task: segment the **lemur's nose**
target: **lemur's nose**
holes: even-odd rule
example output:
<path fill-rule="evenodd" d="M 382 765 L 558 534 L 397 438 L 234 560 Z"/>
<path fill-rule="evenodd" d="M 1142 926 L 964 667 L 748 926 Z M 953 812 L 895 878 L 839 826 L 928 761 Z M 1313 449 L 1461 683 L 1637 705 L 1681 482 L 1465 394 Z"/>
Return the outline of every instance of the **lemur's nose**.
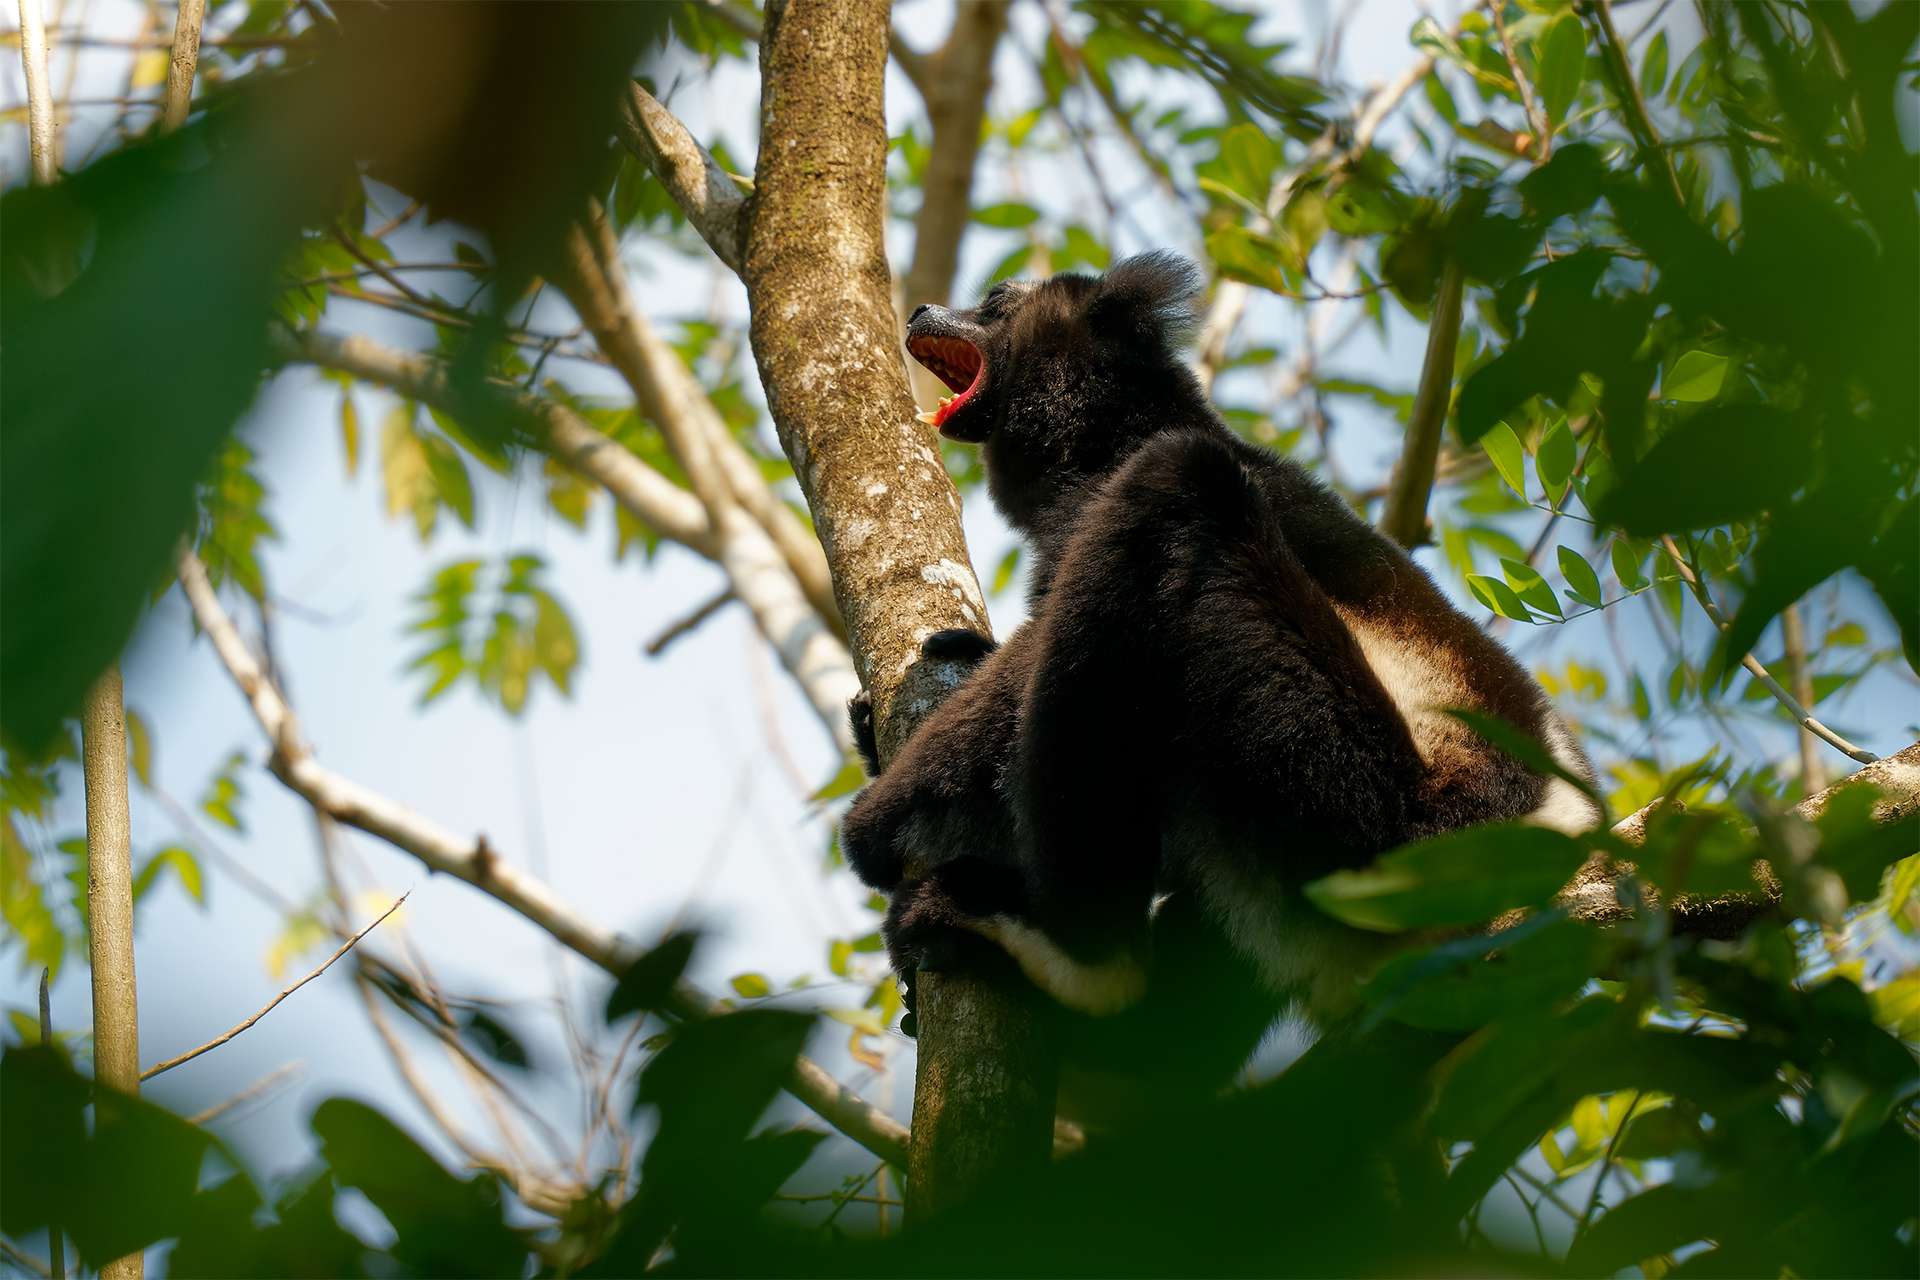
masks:
<path fill-rule="evenodd" d="M 917 320 L 921 315 L 930 309 L 930 304 L 920 304 L 912 312 L 909 319 L 910 324 Z"/>

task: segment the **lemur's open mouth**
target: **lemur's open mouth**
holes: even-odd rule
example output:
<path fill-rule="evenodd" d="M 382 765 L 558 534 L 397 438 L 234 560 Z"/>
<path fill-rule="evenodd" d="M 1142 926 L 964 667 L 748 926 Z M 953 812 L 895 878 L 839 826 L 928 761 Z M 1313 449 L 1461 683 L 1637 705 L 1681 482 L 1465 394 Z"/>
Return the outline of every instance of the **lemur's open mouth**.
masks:
<path fill-rule="evenodd" d="M 942 380 L 955 394 L 944 399 L 935 410 L 917 415 L 922 422 L 941 427 L 970 400 L 984 382 L 985 360 L 978 346 L 962 337 L 923 335 L 908 338 L 908 351 L 916 360 Z"/>

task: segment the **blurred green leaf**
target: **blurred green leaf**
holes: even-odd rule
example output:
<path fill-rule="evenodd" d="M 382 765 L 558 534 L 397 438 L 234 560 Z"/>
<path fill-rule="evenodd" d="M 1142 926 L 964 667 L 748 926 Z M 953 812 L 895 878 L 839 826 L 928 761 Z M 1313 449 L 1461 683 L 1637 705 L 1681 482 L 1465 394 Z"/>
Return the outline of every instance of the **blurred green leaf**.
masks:
<path fill-rule="evenodd" d="M 1355 927 L 1389 932 L 1434 926 L 1462 926 L 1486 921 L 1506 911 L 1545 905 L 1586 860 L 1584 846 L 1558 831 L 1522 825 L 1490 825 L 1445 835 L 1394 850 L 1366 869 L 1339 872 L 1308 884 L 1306 894 L 1319 909 Z"/>
<path fill-rule="evenodd" d="M 1728 362 L 1726 358 L 1709 352 L 1696 350 L 1682 354 L 1663 379 L 1661 393 L 1664 399 L 1685 403 L 1712 401 L 1717 396 L 1724 380 Z"/>
<path fill-rule="evenodd" d="M 1563 575 L 1567 581 L 1569 595 L 1578 603 L 1590 608 L 1600 608 L 1603 602 L 1601 586 L 1596 572 L 1584 557 L 1561 544 L 1557 549 L 1557 558 Z"/>
<path fill-rule="evenodd" d="M 1509 488 L 1524 499 L 1526 495 L 1524 453 L 1518 437 L 1505 423 L 1497 423 L 1479 438 L 1482 447 Z"/>
<path fill-rule="evenodd" d="M 1557 127 L 1566 117 L 1567 110 L 1578 95 L 1584 73 L 1586 34 L 1580 19 L 1574 13 L 1564 13 L 1547 25 L 1538 41 L 1536 56 L 1536 80 L 1543 108 L 1552 124 Z"/>

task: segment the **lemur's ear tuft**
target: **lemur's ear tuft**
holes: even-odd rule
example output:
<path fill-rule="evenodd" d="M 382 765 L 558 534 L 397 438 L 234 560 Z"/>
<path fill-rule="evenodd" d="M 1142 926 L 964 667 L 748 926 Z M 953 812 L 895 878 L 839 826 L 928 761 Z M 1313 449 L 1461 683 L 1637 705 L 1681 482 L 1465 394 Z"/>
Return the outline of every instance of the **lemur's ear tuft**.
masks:
<path fill-rule="evenodd" d="M 1088 315 L 1097 327 L 1120 331 L 1147 342 L 1171 347 L 1186 338 L 1197 322 L 1196 305 L 1204 284 L 1194 264 L 1178 254 L 1162 250 L 1135 255 L 1119 262 L 1101 278 Z"/>

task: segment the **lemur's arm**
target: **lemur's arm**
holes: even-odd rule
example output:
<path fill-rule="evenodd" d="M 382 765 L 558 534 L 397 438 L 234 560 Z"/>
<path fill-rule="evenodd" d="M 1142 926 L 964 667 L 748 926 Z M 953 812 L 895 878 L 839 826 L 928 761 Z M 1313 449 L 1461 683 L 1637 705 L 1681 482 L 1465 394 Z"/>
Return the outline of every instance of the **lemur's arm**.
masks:
<path fill-rule="evenodd" d="M 1019 660 L 1017 643 L 998 650 L 989 639 L 969 630 L 936 632 L 922 643 L 922 654 L 929 659 L 973 662 L 977 670 L 919 726 L 890 763 L 857 797 L 841 823 L 841 846 L 850 864 L 867 884 L 890 893 L 905 874 L 909 835 L 917 862 L 929 864 L 1004 842 L 1005 814 L 996 791 L 997 772 L 1007 757 L 1016 728 L 1018 679 L 1010 677 Z M 879 763 L 870 704 L 864 692 L 849 705 L 856 742 L 871 771 Z"/>

